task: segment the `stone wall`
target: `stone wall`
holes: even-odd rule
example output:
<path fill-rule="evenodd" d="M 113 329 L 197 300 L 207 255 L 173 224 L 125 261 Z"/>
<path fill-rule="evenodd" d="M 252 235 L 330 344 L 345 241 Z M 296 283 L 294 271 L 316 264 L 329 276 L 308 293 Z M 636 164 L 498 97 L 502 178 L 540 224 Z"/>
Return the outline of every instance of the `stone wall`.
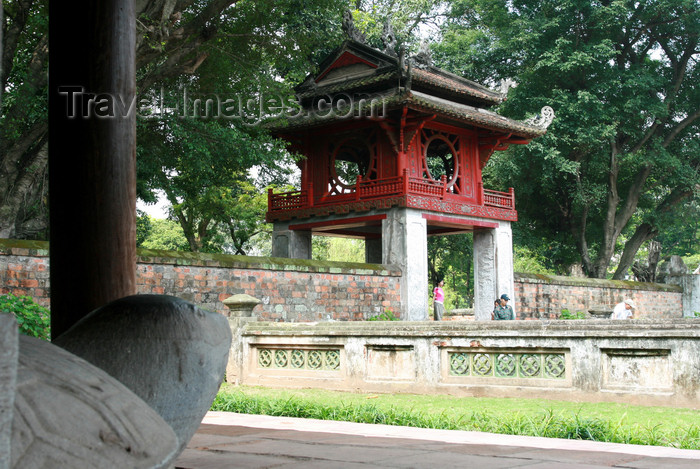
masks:
<path fill-rule="evenodd" d="M 632 298 L 637 306 L 637 317 L 647 319 L 678 318 L 683 317 L 683 287 L 674 285 L 569 277 L 515 273 L 515 311 L 518 319 L 555 319 L 565 308 L 572 313 L 594 310 L 612 310 L 616 304 L 627 298 Z"/>
<path fill-rule="evenodd" d="M 17 240 L 6 240 L 0 239 L 0 294 L 12 293 L 17 296 L 26 295 L 31 297 L 40 305 L 48 307 L 50 302 L 49 285 L 49 261 L 48 242 Z"/>
<path fill-rule="evenodd" d="M 243 317 L 229 317 L 233 335 L 227 378 L 232 383 L 278 387 L 308 387 L 349 391 L 360 389 L 364 392 L 444 394 L 481 397 L 540 398 L 580 401 L 609 401 L 630 404 L 700 408 L 700 337 L 697 333 L 700 319 L 610 321 L 606 320 L 538 321 L 382 322 L 266 323 Z"/>
<path fill-rule="evenodd" d="M 172 295 L 192 302 L 201 307 L 223 313 L 228 312 L 222 301 L 233 294 L 246 293 L 259 299 L 263 302 L 255 311 L 261 320 L 276 321 L 360 320 L 370 318 L 388 309 L 395 312 L 400 312 L 400 272 L 388 266 L 381 265 L 222 255 L 216 254 L 172 252 L 138 249 L 137 284 L 138 293 Z M 42 306 L 49 306 L 49 268 L 48 243 L 34 241 L 0 240 L 0 294 L 7 293 L 32 296 Z"/>
<path fill-rule="evenodd" d="M 179 297 L 192 302 L 204 308 L 225 313 L 226 308 L 221 301 L 235 294 L 245 293 L 261 300 L 261 304 L 256 310 L 256 316 L 263 320 L 292 322 L 338 320 L 342 321 L 367 319 L 389 309 L 396 312 L 400 311 L 400 272 L 383 265 L 313 261 L 294 259 L 270 258 L 194 253 L 176 253 L 140 250 L 137 268 L 138 293 L 166 294 Z"/>
<path fill-rule="evenodd" d="M 263 301 L 254 314 L 264 321 L 305 321 L 366 319 L 386 310 L 400 311 L 400 273 L 395 267 L 375 264 L 361 264 L 194 253 L 138 250 L 137 281 L 139 293 L 167 294 L 185 299 L 205 308 L 226 313 L 222 300 L 234 294 L 246 293 Z M 632 298 L 638 306 L 639 317 L 656 319 L 682 317 L 684 308 L 695 308 L 698 298 L 698 276 L 688 276 L 687 286 L 690 290 L 684 295 L 682 286 L 673 285 L 524 274 L 515 274 L 514 305 L 518 319 L 552 319 L 566 309 L 573 313 L 595 309 L 609 309 L 625 298 Z M 40 305 L 49 306 L 49 270 L 48 243 L 35 241 L 0 240 L 0 293 L 32 296 Z M 693 316 L 693 311 L 686 312 L 686 316 Z"/>

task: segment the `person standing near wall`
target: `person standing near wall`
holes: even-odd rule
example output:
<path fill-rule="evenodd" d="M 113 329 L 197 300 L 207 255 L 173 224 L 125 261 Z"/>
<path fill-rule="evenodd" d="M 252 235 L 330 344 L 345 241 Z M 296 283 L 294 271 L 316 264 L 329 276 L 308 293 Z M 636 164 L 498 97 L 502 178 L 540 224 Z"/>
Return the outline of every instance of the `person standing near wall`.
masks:
<path fill-rule="evenodd" d="M 434 310 L 433 312 L 435 321 L 441 321 L 443 315 L 445 310 L 444 307 L 444 292 L 442 288 L 444 286 L 444 282 L 441 278 L 435 287 L 433 291 L 433 302 Z"/>
<path fill-rule="evenodd" d="M 506 303 L 511 300 L 510 299 L 507 294 L 502 294 L 500 298 L 500 305 L 496 307 L 493 313 L 494 320 L 514 320 L 515 316 L 514 312 L 511 306 Z"/>
<path fill-rule="evenodd" d="M 495 320 L 495 315 L 497 310 L 501 305 L 501 300 L 500 298 L 496 298 L 496 299 L 494 302 L 494 308 L 491 315 L 491 320 Z"/>
<path fill-rule="evenodd" d="M 636 306 L 632 299 L 625 299 L 624 301 L 616 305 L 611 316 L 611 319 L 621 320 L 628 319 L 634 319 L 634 311 L 636 310 Z"/>

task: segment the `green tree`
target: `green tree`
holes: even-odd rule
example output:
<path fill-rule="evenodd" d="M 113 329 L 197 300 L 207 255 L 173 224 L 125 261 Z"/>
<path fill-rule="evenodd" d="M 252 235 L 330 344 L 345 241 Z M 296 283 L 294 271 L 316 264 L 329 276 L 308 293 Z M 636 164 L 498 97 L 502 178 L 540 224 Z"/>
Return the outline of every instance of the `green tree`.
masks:
<path fill-rule="evenodd" d="M 47 193 L 48 133 L 47 100 L 49 43 L 48 38 L 48 0 L 3 0 L 2 45 L 0 63 L 0 87 L 3 91 L 2 107 L 0 111 L 0 237 L 29 238 L 45 238 L 48 226 Z M 204 48 L 218 38 L 218 25 L 223 13 L 233 10 L 237 0 L 214 0 L 206 2 L 197 2 L 190 0 L 149 0 L 137 3 L 137 63 L 140 69 L 138 84 L 139 90 L 148 89 L 154 77 L 186 75 L 197 69 L 208 55 Z"/>
<path fill-rule="evenodd" d="M 138 217 L 137 222 L 137 229 L 140 225 L 142 228 L 141 236 L 137 236 L 137 247 L 141 247 L 147 249 L 154 249 L 174 251 L 189 251 L 189 245 L 182 229 L 180 225 L 175 221 L 167 219 L 157 219 L 145 214 Z"/>
<path fill-rule="evenodd" d="M 284 182 L 293 160 L 281 143 L 272 139 L 258 125 L 264 117 L 280 112 L 278 107 L 293 98 L 292 88 L 310 69 L 319 51 L 328 52 L 329 46 L 339 34 L 341 2 L 328 0 L 319 2 L 269 1 L 243 2 L 222 12 L 216 23 L 217 39 L 200 46 L 200 60 L 191 55 L 197 66 L 186 73 L 171 73 L 150 62 L 139 71 L 147 101 L 159 103 L 148 111 L 149 115 L 138 123 L 138 163 L 139 197 L 150 203 L 158 191 L 163 191 L 171 205 L 171 217 L 180 223 L 192 251 L 218 251 L 222 244 L 214 241 L 224 229 L 229 235 L 233 252 L 243 255 L 251 238 L 260 232 L 266 199 L 262 189 L 256 190 L 248 174 L 251 167 L 257 167 L 266 184 Z"/>
<path fill-rule="evenodd" d="M 258 204 L 237 205 L 247 196 L 252 200 L 255 195 L 246 174 L 248 168 L 266 161 L 271 165 L 285 153 L 281 147 L 267 137 L 257 137 L 236 127 L 229 127 L 218 122 L 201 119 L 180 119 L 174 116 L 167 116 L 152 120 L 144 119 L 137 126 L 142 130 L 137 150 L 140 197 L 146 200 L 152 199 L 154 192 L 163 191 L 171 205 L 170 214 L 181 226 L 191 251 L 221 251 L 221 242 L 217 241 L 223 225 L 229 229 L 240 230 L 246 219 L 253 217 L 265 217 Z M 239 239 L 237 244 L 240 249 L 247 239 Z M 237 226 L 235 217 L 242 217 Z"/>
<path fill-rule="evenodd" d="M 424 37 L 426 31 L 437 31 L 445 16 L 445 7 L 448 2 L 431 0 L 356 0 L 351 3 L 354 8 L 352 12 L 356 26 L 365 34 L 368 44 L 380 49 L 384 49 L 383 36 L 387 22 L 391 24 L 398 49 L 403 48 L 408 52 L 415 52 L 422 37 Z"/>
<path fill-rule="evenodd" d="M 3 0 L 4 20 L 2 24 L 0 55 L 0 88 L 3 94 L 0 109 L 0 238 L 35 238 L 44 236 L 48 225 L 48 216 L 46 196 L 47 186 L 46 170 L 48 159 L 48 102 L 47 97 L 48 75 L 48 0 Z"/>
<path fill-rule="evenodd" d="M 141 247 L 143 243 L 148 237 L 153 227 L 152 219 L 153 218 L 146 213 L 138 209 L 137 208 L 136 231 L 136 243 L 137 247 Z"/>
<path fill-rule="evenodd" d="M 301 0 L 241 2 L 234 0 L 149 0 L 137 3 L 137 87 L 140 97 L 151 103 L 150 108 L 157 107 L 161 87 L 165 87 L 165 95 L 171 97 L 179 85 L 199 85 L 208 76 L 207 92 L 218 93 L 221 89 L 208 85 L 217 84 L 223 86 L 244 82 L 258 93 L 266 88 L 249 85 L 279 82 L 280 78 L 299 81 L 315 59 L 314 54 L 326 54 L 334 41 L 325 41 L 331 35 L 339 36 L 341 11 L 348 3 L 338 0 Z M 48 122 L 47 115 L 48 13 L 47 0 L 3 0 L 2 55 L 0 62 L 0 87 L 4 92 L 0 117 L 0 237 L 44 237 L 48 226 L 47 201 Z M 199 126 L 198 132 L 214 132 L 213 140 L 220 138 L 220 130 L 211 124 L 210 128 Z M 148 190 L 139 190 L 139 196 L 150 202 Z M 223 65 L 236 73 L 221 73 Z M 142 126 L 138 139 L 145 137 Z M 307 47 L 312 43 L 319 47 Z"/>
<path fill-rule="evenodd" d="M 435 286 L 440 278 L 445 281 L 446 309 L 470 307 L 473 303 L 474 288 L 473 279 L 473 237 L 471 233 L 446 236 L 433 236 L 428 239 L 428 270 L 429 284 Z"/>
<path fill-rule="evenodd" d="M 700 30 L 700 8 L 695 0 L 659 0 L 590 2 L 581 0 L 521 0 L 510 2 L 483 0 L 455 0 L 444 30 L 444 40 L 435 53 L 444 67 L 493 83 L 502 78 L 515 78 L 518 83 L 501 110 L 515 119 L 529 116 L 526 112 L 550 104 L 557 115 L 547 134 L 528 145 L 495 157 L 485 176 L 498 185 L 515 187 L 521 221 L 560 250 L 558 260 L 562 265 L 573 257 L 565 248 L 573 245 L 588 277 L 606 277 L 614 253 L 622 252 L 614 278 L 623 278 L 640 246 L 660 233 L 665 215 L 683 217 L 684 203 L 698 194 L 700 157 L 698 138 L 700 91 L 698 76 L 698 41 Z"/>
<path fill-rule="evenodd" d="M 365 262 L 365 241 L 360 239 L 322 236 L 313 236 L 312 243 L 313 259 L 318 260 L 326 260 L 344 262 Z"/>
<path fill-rule="evenodd" d="M 264 237 L 269 244 L 271 237 L 271 226 L 265 222 L 265 214 L 267 210 L 267 192 L 261 192 L 250 182 L 240 183 L 235 189 L 227 188 L 221 195 L 222 200 L 233 201 L 225 206 L 226 211 L 222 213 L 221 221 L 231 239 L 232 253 L 238 255 L 247 255 L 249 250 L 254 249 L 256 245 L 253 240 L 257 237 Z"/>

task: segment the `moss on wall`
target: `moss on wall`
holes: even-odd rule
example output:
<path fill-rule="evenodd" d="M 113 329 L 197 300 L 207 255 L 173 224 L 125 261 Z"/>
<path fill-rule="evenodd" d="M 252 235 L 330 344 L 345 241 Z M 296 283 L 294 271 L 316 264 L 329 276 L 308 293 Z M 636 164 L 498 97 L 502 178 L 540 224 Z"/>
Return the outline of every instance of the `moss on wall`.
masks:
<path fill-rule="evenodd" d="M 157 250 L 137 248 L 138 262 L 143 263 L 170 264 L 176 265 L 217 267 L 247 269 L 278 270 L 285 270 L 299 272 L 324 273 L 338 273 L 360 275 L 400 276 L 401 272 L 396 268 L 379 264 L 371 264 L 347 262 L 324 261 L 267 257 L 259 257 L 209 253 Z M 0 253 L 12 255 L 45 257 L 49 255 L 49 242 L 45 241 L 16 240 L 11 239 L 0 239 Z"/>
<path fill-rule="evenodd" d="M 600 279 L 580 277 L 571 277 L 540 274 L 520 273 L 515 273 L 515 282 L 538 284 L 536 283 L 556 285 L 620 289 L 631 290 L 658 291 L 666 291 L 681 292 L 682 288 L 676 285 L 643 282 L 616 280 Z"/>

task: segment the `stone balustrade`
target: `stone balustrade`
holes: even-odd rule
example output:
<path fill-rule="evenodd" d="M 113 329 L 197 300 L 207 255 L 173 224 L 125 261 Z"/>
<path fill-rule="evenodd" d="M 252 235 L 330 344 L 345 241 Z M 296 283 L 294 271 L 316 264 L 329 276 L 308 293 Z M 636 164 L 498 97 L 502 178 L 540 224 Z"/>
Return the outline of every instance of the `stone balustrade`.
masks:
<path fill-rule="evenodd" d="M 432 393 L 472 396 L 542 398 L 588 401 L 601 401 L 700 408 L 700 319 L 610 321 L 606 320 L 538 321 L 374 322 L 273 323 L 244 318 L 231 321 L 235 338 L 228 373 L 229 381 L 249 385 L 322 388 L 346 391 Z"/>

